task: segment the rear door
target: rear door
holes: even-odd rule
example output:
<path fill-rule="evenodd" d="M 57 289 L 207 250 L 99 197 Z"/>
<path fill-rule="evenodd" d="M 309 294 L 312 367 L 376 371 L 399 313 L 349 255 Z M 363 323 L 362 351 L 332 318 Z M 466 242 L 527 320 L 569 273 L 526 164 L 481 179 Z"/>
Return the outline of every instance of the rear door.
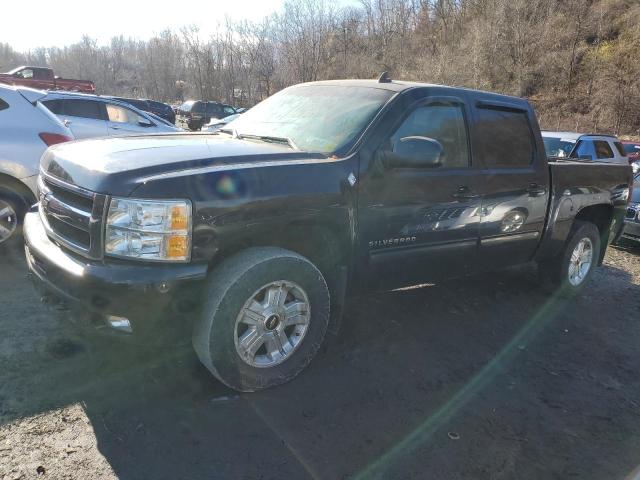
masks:
<path fill-rule="evenodd" d="M 359 252 L 367 252 L 364 270 L 384 288 L 425 282 L 433 279 L 459 275 L 473 270 L 477 251 L 480 199 L 476 193 L 476 184 L 469 143 L 467 106 L 464 96 L 439 96 L 435 94 L 417 101 L 398 99 L 398 106 L 386 114 L 391 118 L 387 131 L 375 134 L 374 147 L 362 148 L 364 170 L 360 182 L 358 206 Z M 401 168 L 385 165 L 384 159 L 388 152 L 393 152 L 400 139 L 414 136 L 426 137 L 442 144 L 443 153 L 441 165 L 410 168 Z"/>
<path fill-rule="evenodd" d="M 101 102 L 87 99 L 77 98 L 66 98 L 51 102 L 47 101 L 43 102 L 48 108 L 59 116 L 63 122 L 73 133 L 76 139 L 107 136 L 108 132 L 105 117 L 105 112 Z"/>
<path fill-rule="evenodd" d="M 520 102 L 512 104 L 502 101 L 481 100 L 476 102 L 473 109 L 474 121 L 473 139 L 475 152 L 483 166 L 479 176 L 479 191 L 481 195 L 479 264 L 482 269 L 490 269 L 523 263 L 533 257 L 545 224 L 548 196 L 549 174 L 542 142 L 537 142 L 534 133 L 538 127 L 533 113 Z"/>

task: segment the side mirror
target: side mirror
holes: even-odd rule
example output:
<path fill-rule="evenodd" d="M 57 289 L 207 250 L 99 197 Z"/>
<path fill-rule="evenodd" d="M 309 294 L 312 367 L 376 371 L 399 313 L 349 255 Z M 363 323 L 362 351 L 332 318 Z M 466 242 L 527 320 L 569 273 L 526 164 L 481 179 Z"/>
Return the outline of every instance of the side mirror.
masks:
<path fill-rule="evenodd" d="M 146 119 L 143 118 L 139 120 L 138 125 L 142 127 L 151 127 L 155 125 L 150 121 Z"/>
<path fill-rule="evenodd" d="M 588 160 L 592 161 L 593 160 L 593 156 L 588 154 L 581 154 L 579 157 L 579 158 L 584 160 Z"/>
<path fill-rule="evenodd" d="M 442 163 L 443 146 L 436 140 L 431 138 L 418 136 L 410 136 L 402 138 L 394 144 L 392 151 L 385 152 L 385 158 L 384 162 L 387 167 L 396 168 L 431 168 L 440 167 Z"/>

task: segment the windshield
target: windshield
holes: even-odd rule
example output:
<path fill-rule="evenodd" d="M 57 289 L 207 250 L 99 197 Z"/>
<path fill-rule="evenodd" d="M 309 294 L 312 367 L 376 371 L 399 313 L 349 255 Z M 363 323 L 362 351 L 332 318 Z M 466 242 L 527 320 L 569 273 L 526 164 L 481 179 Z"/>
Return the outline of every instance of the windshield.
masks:
<path fill-rule="evenodd" d="M 547 156 L 554 157 L 568 157 L 573 149 L 576 142 L 573 140 L 564 139 L 553 137 L 543 137 L 545 149 Z"/>
<path fill-rule="evenodd" d="M 394 92 L 376 88 L 318 85 L 306 85 L 286 89 L 274 95 L 251 109 L 229 124 L 239 135 L 277 137 L 288 139 L 301 150 L 330 154 L 351 146 L 376 114 L 389 99 Z"/>
<path fill-rule="evenodd" d="M 623 148 L 626 154 L 640 154 L 640 144 L 632 144 L 626 143 L 628 144 L 623 144 Z"/>

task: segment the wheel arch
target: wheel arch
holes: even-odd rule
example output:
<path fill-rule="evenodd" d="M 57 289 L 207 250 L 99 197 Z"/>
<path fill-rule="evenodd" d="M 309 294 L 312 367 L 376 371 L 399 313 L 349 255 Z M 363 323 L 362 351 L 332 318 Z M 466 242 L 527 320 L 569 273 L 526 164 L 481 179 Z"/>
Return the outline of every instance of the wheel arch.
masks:
<path fill-rule="evenodd" d="M 234 254 L 252 247 L 279 247 L 296 253 L 306 258 L 318 268 L 327 282 L 331 298 L 331 321 L 328 329 L 335 333 L 339 328 L 341 321 L 351 264 L 351 244 L 346 234 L 342 236 L 337 233 L 346 231 L 344 226 L 333 225 L 310 221 L 294 221 L 281 228 L 274 229 L 270 235 L 262 232 L 258 235 L 249 232 L 234 244 L 217 252 L 209 264 L 210 272 L 223 260 Z M 281 233 L 286 230 L 286 234 Z"/>
<path fill-rule="evenodd" d="M 611 233 L 610 229 L 612 224 L 614 209 L 612 205 L 604 204 L 597 204 L 584 207 L 578 211 L 574 219 L 574 225 L 576 220 L 592 223 L 597 227 L 600 234 L 601 245 L 598 260 L 598 265 L 602 264 Z"/>
<path fill-rule="evenodd" d="M 27 201 L 30 205 L 34 204 L 36 200 L 35 196 L 31 190 L 26 184 L 12 176 L 3 172 L 0 172 L 0 186 L 11 189 L 18 194 Z"/>

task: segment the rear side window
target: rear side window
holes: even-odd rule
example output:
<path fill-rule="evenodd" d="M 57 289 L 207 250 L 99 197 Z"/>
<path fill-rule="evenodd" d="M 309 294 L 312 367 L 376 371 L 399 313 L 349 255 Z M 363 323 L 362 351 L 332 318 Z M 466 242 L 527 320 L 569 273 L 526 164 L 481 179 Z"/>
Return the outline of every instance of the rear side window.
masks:
<path fill-rule="evenodd" d="M 534 147 L 532 133 L 526 112 L 522 111 L 487 107 L 482 107 L 477 110 L 477 133 L 479 150 L 485 166 L 490 168 L 494 167 L 513 168 L 530 166 L 534 158 Z"/>
<path fill-rule="evenodd" d="M 55 99 L 57 100 L 46 100 L 42 102 L 44 106 L 51 111 L 53 113 L 59 115 L 63 114 L 63 100 L 59 99 Z"/>
<path fill-rule="evenodd" d="M 100 103 L 88 100 L 72 99 L 64 99 L 64 115 L 91 119 L 104 120 Z"/>
<path fill-rule="evenodd" d="M 610 159 L 614 157 L 614 154 L 607 141 L 597 140 L 593 143 L 595 144 L 596 155 L 598 159 Z"/>
<path fill-rule="evenodd" d="M 208 103 L 207 106 L 206 110 L 206 114 L 210 116 L 219 117 L 221 116 L 222 109 L 221 108 L 218 104 L 212 103 Z"/>
<path fill-rule="evenodd" d="M 620 155 L 624 157 L 625 156 L 627 155 L 621 142 L 614 142 L 614 145 Z"/>
<path fill-rule="evenodd" d="M 9 107 L 8 103 L 0 98 L 0 111 L 8 109 Z"/>

